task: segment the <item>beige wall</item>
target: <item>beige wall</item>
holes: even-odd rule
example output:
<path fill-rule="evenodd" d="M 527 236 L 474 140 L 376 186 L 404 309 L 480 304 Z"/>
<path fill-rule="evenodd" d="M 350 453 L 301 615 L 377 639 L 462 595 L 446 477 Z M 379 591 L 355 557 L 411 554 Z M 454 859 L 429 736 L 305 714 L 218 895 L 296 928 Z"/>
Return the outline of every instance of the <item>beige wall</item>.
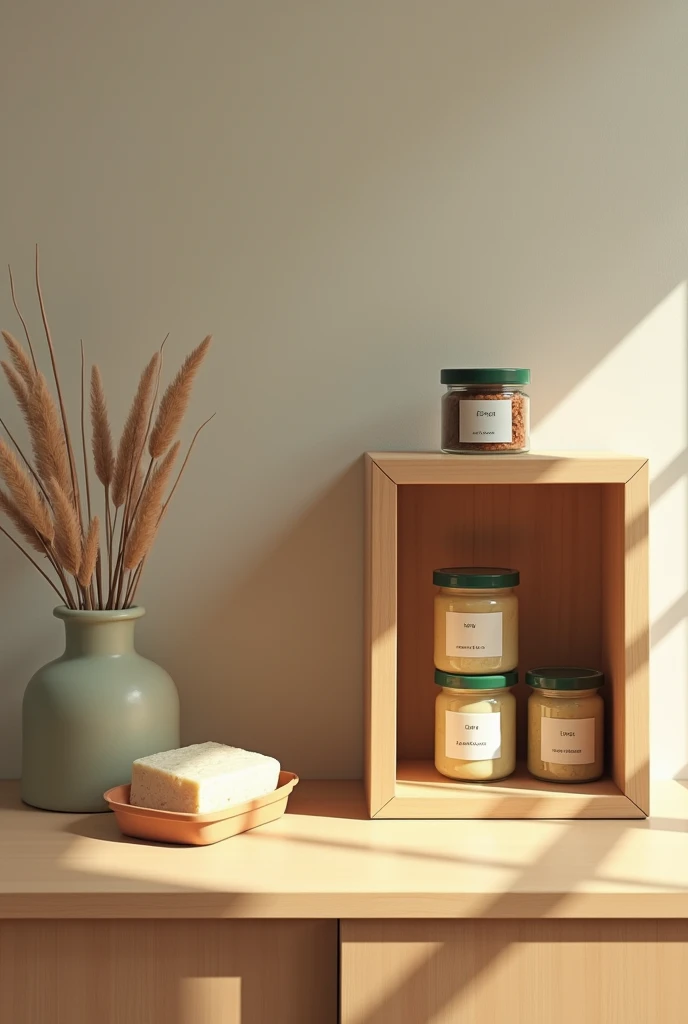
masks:
<path fill-rule="evenodd" d="M 211 737 L 265 750 L 304 775 L 353 776 L 361 771 L 361 451 L 373 448 L 431 448 L 437 445 L 440 366 L 482 363 L 531 365 L 535 439 L 540 446 L 623 448 L 653 457 L 654 770 L 659 774 L 679 773 L 688 761 L 686 479 L 686 357 L 688 6 L 681 0 L 243 0 L 5 1 L 0 12 L 1 261 L 12 260 L 28 308 L 32 243 L 42 243 L 44 282 L 64 368 L 75 371 L 80 336 L 103 370 L 119 424 L 141 363 L 169 329 L 168 366 L 210 330 L 217 342 L 194 399 L 192 422 L 216 409 L 145 579 L 141 649 L 171 670 L 182 692 L 186 741 Z M 59 625 L 50 619 L 51 595 L 4 545 L 0 555 L 0 775 L 18 771 L 21 691 L 32 670 L 59 650 Z M 4 283 L 0 295 L 2 326 L 15 324 Z"/>

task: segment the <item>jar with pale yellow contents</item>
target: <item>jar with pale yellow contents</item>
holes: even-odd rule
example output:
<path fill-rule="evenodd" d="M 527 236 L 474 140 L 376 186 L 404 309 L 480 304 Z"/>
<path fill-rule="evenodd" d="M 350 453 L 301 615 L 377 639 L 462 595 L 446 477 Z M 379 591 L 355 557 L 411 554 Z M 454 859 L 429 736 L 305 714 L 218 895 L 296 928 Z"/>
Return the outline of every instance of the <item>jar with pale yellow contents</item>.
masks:
<path fill-rule="evenodd" d="M 518 571 L 506 568 L 484 567 L 452 567 L 434 570 L 433 581 L 439 589 L 435 597 L 434 618 L 434 662 L 437 669 L 447 673 L 472 675 L 502 673 L 515 669 L 518 664 L 518 599 L 514 591 L 520 580 Z"/>
<path fill-rule="evenodd" d="M 500 674 L 467 676 L 435 671 L 435 683 L 442 688 L 436 698 L 435 715 L 435 765 L 438 772 L 449 778 L 462 781 L 486 782 L 505 778 L 514 772 L 516 760 L 516 701 L 511 689 L 518 682 L 517 671 Z"/>
<path fill-rule="evenodd" d="M 535 778 L 553 782 L 568 783 L 589 782 L 600 778 L 604 769 L 604 703 L 599 691 L 605 679 L 599 670 L 582 668 L 553 667 L 529 670 L 526 674 L 526 681 L 532 689 L 528 702 L 528 770 Z"/>

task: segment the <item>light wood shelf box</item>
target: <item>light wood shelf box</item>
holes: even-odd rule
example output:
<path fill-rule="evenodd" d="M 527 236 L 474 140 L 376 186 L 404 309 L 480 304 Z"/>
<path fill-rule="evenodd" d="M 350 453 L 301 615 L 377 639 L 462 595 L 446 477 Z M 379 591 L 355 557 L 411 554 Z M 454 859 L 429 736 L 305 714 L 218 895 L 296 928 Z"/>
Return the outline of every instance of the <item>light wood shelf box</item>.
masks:
<path fill-rule="evenodd" d="M 369 814 L 378 818 L 637 818 L 649 814 L 647 530 L 648 526 L 648 472 L 645 458 L 601 453 L 549 453 L 522 455 L 456 456 L 416 453 L 379 453 L 367 455 L 366 638 L 366 783 Z M 520 669 L 547 664 L 600 666 L 606 674 L 606 774 L 599 782 L 583 785 L 542 783 L 530 777 L 522 766 L 510 778 L 494 784 L 455 783 L 434 770 L 433 569 L 445 565 L 508 565 L 520 570 Z M 525 757 L 526 686 L 518 683 L 518 746 Z"/>

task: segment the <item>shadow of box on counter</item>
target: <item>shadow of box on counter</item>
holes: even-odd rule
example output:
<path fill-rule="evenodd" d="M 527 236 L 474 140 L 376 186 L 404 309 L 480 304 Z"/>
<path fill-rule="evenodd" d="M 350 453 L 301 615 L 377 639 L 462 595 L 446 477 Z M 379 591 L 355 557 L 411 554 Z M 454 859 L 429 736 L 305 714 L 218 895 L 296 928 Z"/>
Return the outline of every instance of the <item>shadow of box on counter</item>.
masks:
<path fill-rule="evenodd" d="M 647 530 L 648 526 L 648 472 L 645 458 L 604 453 L 461 456 L 415 453 L 381 453 L 367 456 L 366 635 L 366 785 L 370 817 L 403 818 L 635 818 L 649 814 L 648 638 Z M 514 687 L 517 703 L 517 768 L 508 778 L 492 782 L 459 782 L 437 773 L 434 762 L 436 688 L 433 663 L 434 599 L 433 569 L 456 565 L 510 566 L 519 570 L 519 661 L 522 669 L 538 665 L 586 665 L 599 667 L 605 674 L 605 770 L 598 782 L 558 783 L 535 779 L 525 770 L 528 687 L 521 681 Z"/>

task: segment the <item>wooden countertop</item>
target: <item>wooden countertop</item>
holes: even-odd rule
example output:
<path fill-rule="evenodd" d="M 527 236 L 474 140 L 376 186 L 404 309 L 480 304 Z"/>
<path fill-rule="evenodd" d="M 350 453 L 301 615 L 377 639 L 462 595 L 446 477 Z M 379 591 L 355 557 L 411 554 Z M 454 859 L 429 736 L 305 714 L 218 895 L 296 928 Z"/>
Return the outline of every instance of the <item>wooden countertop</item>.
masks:
<path fill-rule="evenodd" d="M 0 918 L 419 918 L 447 917 L 530 918 L 535 917 L 688 918 L 688 782 L 657 783 L 653 791 L 653 816 L 650 820 L 516 821 L 369 820 L 365 815 L 361 782 L 302 782 L 291 797 L 289 813 L 279 821 L 211 847 L 183 849 L 126 839 L 119 834 L 113 815 L 52 814 L 22 806 L 16 782 L 0 782 Z"/>

